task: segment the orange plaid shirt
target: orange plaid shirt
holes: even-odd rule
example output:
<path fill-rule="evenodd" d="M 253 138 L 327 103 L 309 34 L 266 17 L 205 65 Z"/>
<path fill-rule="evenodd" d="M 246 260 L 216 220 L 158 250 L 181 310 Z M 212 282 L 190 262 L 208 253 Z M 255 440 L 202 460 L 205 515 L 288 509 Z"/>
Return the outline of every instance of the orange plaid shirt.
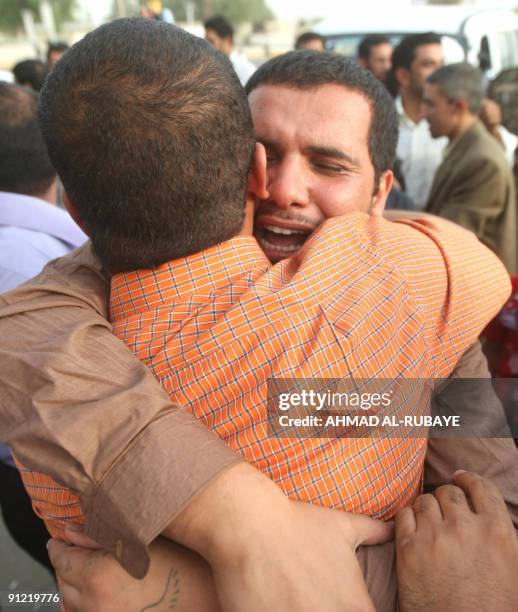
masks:
<path fill-rule="evenodd" d="M 427 442 L 422 438 L 273 438 L 267 434 L 266 381 L 270 378 L 435 378 L 449 376 L 457 360 L 506 300 L 509 285 L 503 265 L 469 233 L 440 219 L 392 223 L 359 213 L 326 221 L 297 255 L 272 267 L 252 237 L 238 237 L 197 254 L 165 264 L 156 269 L 117 274 L 111 281 L 111 318 L 115 332 L 154 373 L 173 401 L 184 405 L 234 449 L 277 482 L 291 498 L 389 519 L 418 493 Z M 54 534 L 59 533 L 65 520 L 82 520 L 76 497 L 46 476 L 22 469 L 22 476 L 36 508 Z"/>

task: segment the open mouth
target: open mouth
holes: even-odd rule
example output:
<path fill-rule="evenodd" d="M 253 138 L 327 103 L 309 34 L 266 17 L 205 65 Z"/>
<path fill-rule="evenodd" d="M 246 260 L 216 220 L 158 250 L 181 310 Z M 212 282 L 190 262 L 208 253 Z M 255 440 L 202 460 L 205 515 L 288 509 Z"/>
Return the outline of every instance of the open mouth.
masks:
<path fill-rule="evenodd" d="M 255 236 L 266 255 L 273 263 L 291 255 L 300 249 L 313 230 L 307 230 L 284 227 L 270 224 L 260 224 L 256 225 Z"/>

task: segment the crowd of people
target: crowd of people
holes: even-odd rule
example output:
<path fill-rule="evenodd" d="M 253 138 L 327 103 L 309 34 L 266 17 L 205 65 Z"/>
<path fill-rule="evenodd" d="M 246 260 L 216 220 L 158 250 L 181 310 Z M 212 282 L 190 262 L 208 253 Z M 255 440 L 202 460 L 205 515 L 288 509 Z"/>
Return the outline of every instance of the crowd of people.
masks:
<path fill-rule="evenodd" d="M 205 41 L 159 18 L 120 19 L 99 27 L 73 46 L 50 46 L 47 64 L 30 59 L 15 66 L 16 84 L 0 83 L 0 292 L 0 443 L 0 502 L 7 527 L 25 550 L 55 573 L 65 609 L 86 611 L 160 608 L 201 611 L 352 610 L 455 612 L 474 609 L 508 612 L 518 609 L 518 454 L 501 402 L 487 381 L 492 374 L 518 378 L 517 307 L 518 240 L 516 188 L 512 171 L 518 139 L 501 125 L 498 106 L 486 98 L 483 75 L 468 63 L 445 65 L 440 37 L 432 33 L 409 35 L 393 49 L 390 39 L 373 34 L 361 41 L 356 61 L 325 51 L 325 39 L 309 31 L 297 39 L 294 50 L 254 67 L 234 51 L 232 25 L 217 15 L 205 22 Z M 266 400 L 268 380 L 393 380 L 398 410 L 427 415 L 433 402 L 479 427 L 468 437 L 378 436 L 276 437 L 271 434 Z"/>

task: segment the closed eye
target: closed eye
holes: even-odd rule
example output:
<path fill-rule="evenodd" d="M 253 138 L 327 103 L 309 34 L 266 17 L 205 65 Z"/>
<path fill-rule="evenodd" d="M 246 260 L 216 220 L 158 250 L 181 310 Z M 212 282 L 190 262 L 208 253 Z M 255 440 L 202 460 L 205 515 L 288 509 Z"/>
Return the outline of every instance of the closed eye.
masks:
<path fill-rule="evenodd" d="M 323 161 L 312 161 L 311 165 L 318 171 L 330 174 L 339 174 L 346 173 L 349 169 L 341 165 Z"/>

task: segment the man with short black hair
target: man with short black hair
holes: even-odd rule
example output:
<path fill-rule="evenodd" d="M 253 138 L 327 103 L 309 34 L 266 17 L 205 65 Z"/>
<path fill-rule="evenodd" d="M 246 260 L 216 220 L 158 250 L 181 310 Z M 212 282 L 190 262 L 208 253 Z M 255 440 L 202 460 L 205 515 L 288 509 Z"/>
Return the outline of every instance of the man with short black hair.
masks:
<path fill-rule="evenodd" d="M 18 84 L 29 87 L 38 93 L 43 85 L 43 84 L 48 73 L 48 67 L 42 62 L 38 60 L 25 60 L 16 64 L 13 69 L 15 80 Z"/>
<path fill-rule="evenodd" d="M 231 24 L 223 16 L 217 15 L 206 20 L 204 24 L 205 32 L 205 39 L 214 47 L 220 51 L 229 58 L 242 84 L 244 86 L 255 70 L 255 66 L 243 55 L 238 53 L 234 48 L 234 30 Z"/>
<path fill-rule="evenodd" d="M 373 73 L 381 82 L 386 83 L 387 75 L 391 68 L 391 59 L 393 50 L 391 42 L 386 36 L 379 34 L 371 34 L 363 38 L 358 47 L 358 63 Z"/>
<path fill-rule="evenodd" d="M 310 32 L 305 32 L 299 35 L 296 40 L 294 46 L 295 50 L 302 50 L 304 49 L 318 51 L 325 51 L 325 38 L 318 33 L 309 31 Z"/>
<path fill-rule="evenodd" d="M 478 69 L 466 63 L 459 63 L 442 67 L 428 77 L 424 91 L 424 103 L 425 115 L 433 138 L 447 137 L 449 143 L 444 153 L 444 158 L 435 175 L 426 209 L 429 212 L 451 220 L 474 232 L 483 242 L 497 254 L 506 266 L 510 274 L 518 272 L 518 213 L 513 176 L 502 147 L 488 132 L 478 117 L 484 94 L 482 75 Z"/>
<path fill-rule="evenodd" d="M 396 157 L 401 161 L 401 169 L 405 183 L 405 191 L 414 202 L 418 210 L 422 210 L 426 203 L 436 169 L 440 163 L 442 152 L 447 140 L 443 138 L 434 140 L 430 134 L 428 125 L 422 116 L 422 97 L 426 78 L 435 70 L 443 64 L 443 54 L 440 35 L 431 32 L 406 36 L 393 51 L 392 58 L 391 80 L 395 81 L 395 102 L 399 117 L 399 138 Z"/>

